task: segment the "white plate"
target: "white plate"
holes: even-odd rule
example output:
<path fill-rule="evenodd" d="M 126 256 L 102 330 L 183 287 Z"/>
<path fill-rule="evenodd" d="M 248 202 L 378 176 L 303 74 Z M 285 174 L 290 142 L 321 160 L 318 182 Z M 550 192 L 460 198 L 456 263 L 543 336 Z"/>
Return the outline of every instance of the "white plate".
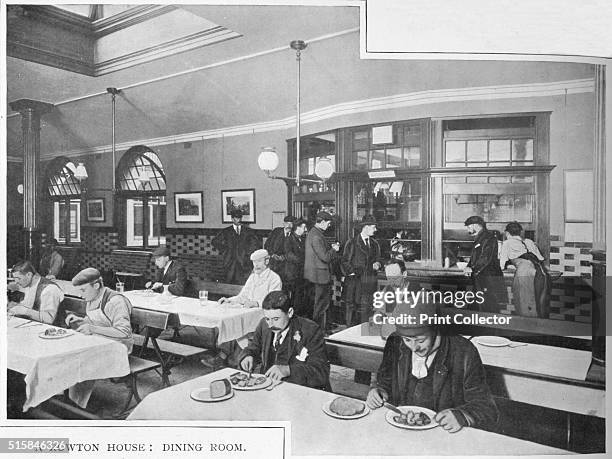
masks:
<path fill-rule="evenodd" d="M 396 427 L 413 430 L 425 430 L 433 428 L 438 426 L 438 422 L 434 421 L 435 412 L 427 408 L 416 406 L 400 406 L 398 407 L 401 411 L 406 412 L 409 410 L 415 412 L 422 412 L 429 416 L 431 420 L 430 424 L 419 426 L 415 425 L 413 426 L 396 422 L 393 418 L 400 415 L 393 411 L 388 410 L 385 416 L 386 421 L 390 424 Z"/>
<path fill-rule="evenodd" d="M 45 331 L 41 332 L 38 336 L 43 339 L 59 339 L 71 336 L 76 332 L 72 331 L 74 330 L 62 329 L 67 333 L 60 335 L 45 335 Z"/>
<path fill-rule="evenodd" d="M 332 399 L 325 403 L 322 407 L 323 412 L 328 415 L 335 418 L 342 419 L 346 419 L 348 420 L 353 419 L 357 419 L 365 416 L 370 413 L 370 409 L 365 402 L 360 402 L 364 404 L 365 408 L 363 412 L 353 415 L 347 416 L 343 416 L 333 412 L 330 408 L 331 403 L 336 399 Z"/>
<path fill-rule="evenodd" d="M 156 292 L 143 290 L 136 290 L 138 291 L 134 291 L 131 293 L 138 295 L 138 296 L 151 297 L 158 295 Z"/>
<path fill-rule="evenodd" d="M 210 397 L 210 388 L 198 388 L 191 392 L 190 396 L 194 400 L 204 402 L 217 402 L 226 400 L 234 396 L 234 391 L 233 389 L 227 394 L 221 397 L 215 398 Z"/>
<path fill-rule="evenodd" d="M 237 390 L 250 391 L 258 390 L 263 389 L 271 385 L 273 383 L 272 382 L 271 378 L 266 377 L 266 381 L 263 383 L 258 385 L 252 386 L 245 386 L 243 387 L 232 384 L 232 387 Z M 252 373 L 251 377 L 265 377 L 265 375 Z M 231 382 L 231 378 L 227 378 L 230 380 L 230 384 Z"/>
<path fill-rule="evenodd" d="M 480 336 L 475 338 L 477 343 L 485 346 L 494 347 L 502 347 L 507 346 L 511 344 L 510 340 L 504 337 L 494 336 Z"/>

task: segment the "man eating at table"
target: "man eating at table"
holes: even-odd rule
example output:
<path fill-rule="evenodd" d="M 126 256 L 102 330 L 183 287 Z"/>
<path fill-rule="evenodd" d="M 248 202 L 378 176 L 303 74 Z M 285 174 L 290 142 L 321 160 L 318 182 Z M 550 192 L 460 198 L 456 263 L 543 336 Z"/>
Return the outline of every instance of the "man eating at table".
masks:
<path fill-rule="evenodd" d="M 450 433 L 458 432 L 464 427 L 492 427 L 497 423 L 498 411 L 486 383 L 485 372 L 478 351 L 471 342 L 460 336 L 448 336 L 441 334 L 439 327 L 430 325 L 424 317 L 434 317 L 435 306 L 420 302 L 415 304 L 399 303 L 395 309 L 392 317 L 405 319 L 401 325 L 395 324 L 396 331 L 389 336 L 384 349 L 383 360 L 378 372 L 376 386 L 371 389 L 367 397 L 367 404 L 373 409 L 381 407 L 386 401 L 396 406 L 413 405 L 427 408 L 436 412 L 434 420 Z"/>
<path fill-rule="evenodd" d="M 164 286 L 168 285 L 168 291 L 172 294 L 178 296 L 195 296 L 186 270 L 180 263 L 170 258 L 170 249 L 162 245 L 157 248 L 152 254 L 156 266 L 158 270 L 155 280 L 147 282 L 146 287 L 158 292 L 162 292 Z"/>
<path fill-rule="evenodd" d="M 316 323 L 306 318 L 295 316 L 288 295 L 281 291 L 273 291 L 267 295 L 263 302 L 264 319 L 260 322 L 249 344 L 242 352 L 239 358 L 240 366 L 243 370 L 260 372 L 276 381 L 282 380 L 304 386 L 325 389 L 329 388 L 329 374 L 330 368 L 326 353 L 323 333 Z"/>
<path fill-rule="evenodd" d="M 82 298 L 86 301 L 86 315 L 83 319 L 70 312 L 66 318 L 66 324 L 72 328 L 76 326 L 76 331 L 88 335 L 97 334 L 118 341 L 126 346 L 128 354 L 131 353 L 134 341 L 133 339 L 130 318 L 132 305 L 127 298 L 103 285 L 101 274 L 97 269 L 89 267 L 82 270 L 72 279 L 72 284 L 80 290 Z M 81 407 L 85 408 L 91 395 L 95 381 L 84 381 L 70 388 L 69 393 L 70 398 Z"/>
<path fill-rule="evenodd" d="M 52 281 L 42 277 L 37 273 L 31 262 L 27 261 L 23 261 L 16 264 L 13 268 L 15 283 L 8 286 L 8 290 L 14 290 L 18 288 L 24 295 L 22 300 L 18 302 L 9 301 L 8 306 L 8 311 L 10 315 L 18 315 L 27 317 L 33 320 L 49 324 L 53 324 L 57 315 L 59 304 L 64 300 L 64 295 L 61 289 Z"/>
<path fill-rule="evenodd" d="M 268 251 L 264 249 L 259 249 L 252 253 L 250 258 L 253 264 L 253 270 L 239 294 L 235 296 L 227 298 L 223 297 L 218 300 L 219 304 L 228 303 L 232 303 L 248 307 L 261 307 L 264 299 L 269 292 L 277 290 L 281 290 L 282 286 L 281 280 L 278 274 L 268 268 L 270 257 Z"/>

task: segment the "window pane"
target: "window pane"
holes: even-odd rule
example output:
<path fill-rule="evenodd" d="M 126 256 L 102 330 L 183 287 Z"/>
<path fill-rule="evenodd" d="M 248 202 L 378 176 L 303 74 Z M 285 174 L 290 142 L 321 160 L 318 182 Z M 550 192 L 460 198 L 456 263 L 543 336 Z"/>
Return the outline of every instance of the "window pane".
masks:
<path fill-rule="evenodd" d="M 520 160 L 533 160 L 533 139 L 516 139 L 512 141 L 512 157 L 513 161 Z"/>
<path fill-rule="evenodd" d="M 489 164 L 485 162 L 477 162 L 469 163 L 468 161 L 467 166 L 472 167 L 487 167 Z M 500 164 L 496 164 L 494 165 L 498 165 Z"/>
<path fill-rule="evenodd" d="M 533 181 L 533 177 L 531 176 L 512 176 L 512 183 L 532 183 Z"/>
<path fill-rule="evenodd" d="M 462 163 L 446 163 L 446 167 L 466 167 L 466 163 L 464 162 L 460 162 Z"/>
<path fill-rule="evenodd" d="M 362 131 L 358 131 L 353 133 L 353 150 L 368 149 L 369 147 L 369 130 Z"/>
<path fill-rule="evenodd" d="M 465 161 L 465 141 L 447 141 L 445 144 L 445 159 L 446 163 L 452 162 Z"/>
<path fill-rule="evenodd" d="M 78 219 L 79 215 L 78 211 L 78 207 L 75 203 L 71 203 L 70 208 L 70 240 L 79 240 L 78 227 Z"/>
<path fill-rule="evenodd" d="M 533 222 L 533 210 L 534 196 L 513 194 L 501 195 L 490 194 L 478 195 L 449 194 L 444 196 L 444 206 L 445 222 L 456 223 L 464 222 L 470 215 L 480 215 L 489 223 L 504 223 L 514 221 L 529 223 Z"/>
<path fill-rule="evenodd" d="M 404 145 L 408 145 L 412 146 L 416 145 L 420 145 L 421 140 L 420 135 L 421 137 L 421 131 L 420 124 L 410 125 L 404 126 Z"/>
<path fill-rule="evenodd" d="M 65 203 L 61 202 L 59 204 L 59 238 L 65 241 L 66 235 L 66 227 L 67 211 L 67 207 Z"/>
<path fill-rule="evenodd" d="M 467 141 L 467 162 L 482 161 L 487 161 L 487 141 L 479 140 L 477 141 Z"/>
<path fill-rule="evenodd" d="M 489 177 L 483 176 L 469 176 L 471 177 L 467 177 L 467 183 L 487 183 L 487 178 Z"/>
<path fill-rule="evenodd" d="M 384 154 L 384 150 L 373 150 L 370 152 L 371 156 L 370 169 L 379 169 L 384 167 L 384 161 L 385 157 Z"/>
<path fill-rule="evenodd" d="M 489 183 L 510 183 L 511 179 L 511 177 L 507 176 L 500 177 L 498 176 L 492 176 L 490 177 L 489 178 Z"/>
<path fill-rule="evenodd" d="M 510 157 L 510 140 L 491 140 L 489 143 L 489 161 L 509 161 Z"/>
<path fill-rule="evenodd" d="M 458 176 L 460 177 L 447 177 L 444 179 L 445 183 L 455 184 L 460 183 L 466 183 L 466 177 L 462 176 Z"/>
<path fill-rule="evenodd" d="M 355 166 L 358 169 L 368 170 L 368 151 L 357 151 L 354 156 Z"/>
<path fill-rule="evenodd" d="M 420 167 L 420 147 L 416 146 L 413 146 L 404 148 L 404 167 Z"/>
<path fill-rule="evenodd" d="M 402 152 L 401 148 L 390 149 L 386 150 L 386 168 L 397 168 L 402 166 Z"/>

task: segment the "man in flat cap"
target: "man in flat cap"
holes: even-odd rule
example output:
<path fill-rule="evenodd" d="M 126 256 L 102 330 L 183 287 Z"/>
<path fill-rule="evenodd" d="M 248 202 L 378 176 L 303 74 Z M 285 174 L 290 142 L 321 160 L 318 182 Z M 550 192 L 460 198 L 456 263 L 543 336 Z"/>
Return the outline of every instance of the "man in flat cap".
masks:
<path fill-rule="evenodd" d="M 381 267 L 381 251 L 379 243 L 373 237 L 376 231 L 377 221 L 372 215 L 365 215 L 357 228 L 360 232 L 347 242 L 344 248 L 342 258 L 342 268 L 345 278 L 343 292 L 346 308 L 346 325 L 350 327 L 357 324 L 353 322 L 354 312 L 359 314 L 358 323 L 368 322 L 373 302 L 373 294 L 377 288 L 377 272 Z"/>
<path fill-rule="evenodd" d="M 133 340 L 130 318 L 132 306 L 127 298 L 103 285 L 101 274 L 97 269 L 91 267 L 81 270 L 72 280 L 72 284 L 80 290 L 82 298 L 86 301 L 86 317 L 79 317 L 75 314 L 69 313 L 66 318 L 66 324 L 78 332 L 90 335 L 94 334 L 118 341 L 127 347 L 127 352 L 131 353 L 134 341 Z M 70 389 L 70 398 L 81 407 L 86 407 L 93 388 L 94 381 L 85 381 Z"/>
<path fill-rule="evenodd" d="M 270 292 L 282 289 L 282 283 L 280 277 L 268 267 L 269 263 L 269 253 L 264 249 L 259 249 L 252 253 L 250 257 L 253 264 L 253 270 L 239 294 L 235 296 L 227 298 L 223 297 L 217 301 L 221 304 L 232 304 L 239 305 L 246 308 L 254 308 L 261 307 L 265 298 Z M 205 357 L 201 360 L 202 364 L 214 370 L 227 365 L 229 356 L 235 355 L 236 349 L 236 345 L 245 347 L 247 343 L 246 336 L 238 340 L 221 344 L 217 355 L 213 357 L 209 356 Z"/>
<path fill-rule="evenodd" d="M 52 281 L 40 276 L 36 271 L 31 262 L 27 261 L 23 261 L 16 264 L 13 268 L 13 272 L 15 283 L 8 285 L 9 291 L 14 290 L 18 290 L 23 293 L 23 298 L 19 301 L 9 301 L 8 306 L 8 312 L 12 315 L 21 315 L 40 322 L 51 324 L 55 322 L 59 306 L 64 299 L 64 295 L 61 289 Z"/>
<path fill-rule="evenodd" d="M 170 258 L 170 249 L 164 245 L 155 249 L 152 255 L 154 259 L 155 264 L 158 269 L 155 281 L 149 281 L 145 286 L 157 292 L 161 293 L 166 284 L 170 293 L 177 296 L 195 296 L 186 269 L 178 262 Z"/>
<path fill-rule="evenodd" d="M 430 324 L 429 319 L 435 317 L 435 306 L 421 302 L 416 304 L 406 303 L 398 303 L 391 317 L 401 320 L 395 326 L 395 331 L 387 338 L 382 362 L 377 374 L 376 386 L 371 389 L 367 397 L 367 404 L 373 409 L 379 408 L 387 401 L 396 406 L 411 405 L 430 409 L 437 413 L 433 420 L 450 433 L 456 432 L 467 426 L 492 428 L 498 422 L 498 411 L 486 382 L 485 372 L 477 349 L 470 341 L 460 336 L 447 336 L 441 333 L 440 326 Z M 406 413 L 408 418 L 412 414 Z"/>
<path fill-rule="evenodd" d="M 290 216 L 285 216 L 283 222 L 283 226 L 281 227 L 274 228 L 265 242 L 264 247 L 270 255 L 270 268 L 280 276 L 285 285 L 284 273 L 286 261 L 285 250 L 285 244 L 291 235 L 293 229 L 293 225 L 295 221 L 294 217 Z"/>
<path fill-rule="evenodd" d="M 253 269 L 245 284 L 238 295 L 227 298 L 223 297 L 218 300 L 220 304 L 226 303 L 232 303 L 239 304 L 245 307 L 261 307 L 264 299 L 269 292 L 282 289 L 282 283 L 280 277 L 268 267 L 270 259 L 268 252 L 264 249 L 259 249 L 251 254 L 250 259 L 253 264 Z"/>
<path fill-rule="evenodd" d="M 333 220 L 332 215 L 325 211 L 317 212 L 315 224 L 308 232 L 305 243 L 305 252 L 304 277 L 314 285 L 313 320 L 318 323 L 322 330 L 326 331 L 326 313 L 330 303 L 330 284 L 331 280 L 330 267 L 330 263 L 338 257 L 339 244 L 335 243 L 332 245 L 325 238 L 324 233 L 329 227 Z"/>
<path fill-rule="evenodd" d="M 471 276 L 474 286 L 477 291 L 482 291 L 484 295 L 484 302 L 480 307 L 482 311 L 489 312 L 500 312 L 499 302 L 504 302 L 505 292 L 505 286 L 498 256 L 498 241 L 495 235 L 492 231 L 487 230 L 486 224 L 482 217 L 478 216 L 470 216 L 464 223 L 467 229 L 469 235 L 475 237 L 474 244 L 471 254 L 470 260 L 464 271 L 467 276 Z"/>
<path fill-rule="evenodd" d="M 329 389 L 329 375 L 330 367 L 327 357 L 323 333 L 316 323 L 308 319 L 296 316 L 287 293 L 280 291 L 273 291 L 266 296 L 263 302 L 264 317 L 259 324 L 249 344 L 241 353 L 238 359 L 240 367 L 244 370 L 262 373 L 274 380 L 281 380 L 300 385 L 322 389 Z"/>
<path fill-rule="evenodd" d="M 237 208 L 231 211 L 232 225 L 225 228 L 212 240 L 212 245 L 220 254 L 222 258 L 222 268 L 225 274 L 225 282 L 232 284 L 244 284 L 251 271 L 252 267 L 249 257 L 256 250 L 261 247 L 261 242 L 252 229 L 242 223 L 243 212 Z"/>

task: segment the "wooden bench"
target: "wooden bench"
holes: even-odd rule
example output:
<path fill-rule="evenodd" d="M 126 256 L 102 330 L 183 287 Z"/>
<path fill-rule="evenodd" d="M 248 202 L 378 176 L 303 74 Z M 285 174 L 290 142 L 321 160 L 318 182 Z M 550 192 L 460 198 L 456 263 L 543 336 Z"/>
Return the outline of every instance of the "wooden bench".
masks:
<path fill-rule="evenodd" d="M 145 309 L 134 308 L 132 311 L 131 321 L 133 325 L 144 329 L 144 336 L 136 333 L 133 334 L 134 340 L 134 344 L 140 348 L 139 357 L 142 357 L 146 349 L 152 349 L 159 360 L 162 369 L 161 373 L 162 381 L 165 386 L 169 386 L 170 382 L 168 376 L 171 372 L 172 367 L 181 363 L 187 358 L 192 357 L 207 352 L 207 350 L 193 346 L 161 339 L 157 339 L 160 333 L 168 327 L 170 323 L 170 314 L 165 312 L 145 310 Z"/>
<path fill-rule="evenodd" d="M 130 250 L 113 250 L 111 253 L 111 262 L 112 268 L 117 279 L 127 284 L 125 289 L 134 289 L 144 279 L 145 275 L 148 271 L 151 257 L 151 253 L 147 252 Z"/>
<path fill-rule="evenodd" d="M 234 284 L 229 284 L 217 282 L 210 281 L 194 280 L 194 286 L 197 291 L 203 290 L 207 290 L 209 293 L 209 299 L 213 300 L 217 300 L 221 297 L 230 297 L 238 295 L 242 289 L 243 286 Z"/>

